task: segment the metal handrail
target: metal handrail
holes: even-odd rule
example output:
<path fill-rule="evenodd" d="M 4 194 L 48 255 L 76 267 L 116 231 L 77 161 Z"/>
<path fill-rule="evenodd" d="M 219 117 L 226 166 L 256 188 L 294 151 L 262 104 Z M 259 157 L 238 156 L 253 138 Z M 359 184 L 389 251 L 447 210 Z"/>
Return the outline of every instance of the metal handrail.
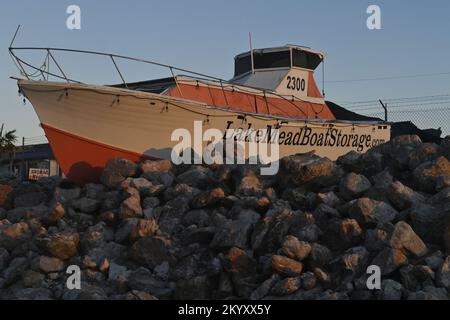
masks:
<path fill-rule="evenodd" d="M 25 70 L 24 65 L 41 73 L 45 78 L 44 74 L 63 80 L 74 83 L 82 83 L 82 82 L 69 78 L 63 70 L 52 52 L 64 52 L 86 54 L 109 57 L 112 61 L 116 70 L 124 85 L 128 89 L 127 83 L 114 58 L 149 64 L 169 69 L 173 77 L 177 87 L 182 97 L 183 95 L 174 72 L 175 71 L 187 73 L 195 76 L 195 78 L 217 82 L 221 88 L 226 100 L 226 94 L 224 85 L 235 87 L 245 87 L 256 91 L 265 96 L 269 93 L 278 97 L 290 103 L 296 108 L 306 115 L 306 113 L 302 110 L 292 101 L 284 96 L 272 90 L 267 90 L 255 87 L 238 85 L 229 81 L 216 77 L 174 66 L 140 58 L 136 58 L 128 56 L 96 51 L 48 47 L 14 47 L 10 46 L 8 49 L 13 60 L 21 73 L 30 80 L 30 79 Z M 48 70 L 43 70 L 42 67 L 37 67 L 25 61 L 18 56 L 14 51 L 23 51 L 26 50 L 37 50 L 46 51 L 48 56 L 48 61 L 53 60 L 59 71 L 60 75 L 53 73 Z M 312 111 L 317 114 L 314 109 Z"/>

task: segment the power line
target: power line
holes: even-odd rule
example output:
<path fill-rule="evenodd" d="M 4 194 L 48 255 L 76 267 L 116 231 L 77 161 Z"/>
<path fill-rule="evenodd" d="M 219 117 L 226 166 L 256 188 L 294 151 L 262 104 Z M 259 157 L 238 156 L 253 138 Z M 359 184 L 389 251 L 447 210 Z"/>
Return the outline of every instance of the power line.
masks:
<path fill-rule="evenodd" d="M 424 103 L 411 105 L 390 105 L 388 106 L 389 110 L 389 112 L 393 112 L 404 111 L 414 112 L 419 111 L 416 109 L 418 109 L 425 106 L 434 106 L 434 108 L 430 108 L 426 110 L 428 111 L 432 111 L 439 110 L 436 108 L 447 105 L 450 106 L 450 101 L 443 103 L 428 102 Z M 360 112 L 378 110 L 382 112 L 380 107 L 366 107 L 362 108 L 353 108 L 350 110 Z"/>
<path fill-rule="evenodd" d="M 381 99 L 389 103 L 410 103 L 424 101 L 446 101 L 450 98 L 450 94 L 439 94 L 441 95 L 421 96 L 412 97 L 390 98 Z M 379 105 L 379 100 L 364 100 L 360 101 L 342 101 L 338 103 L 348 106 L 356 105 L 359 106 L 369 106 L 373 105 L 375 106 Z"/>
<path fill-rule="evenodd" d="M 411 112 L 418 113 L 427 113 L 431 111 L 439 112 L 440 111 L 450 111 L 450 107 L 446 107 L 448 108 L 439 108 L 423 110 L 400 110 L 390 111 L 390 114 L 394 114 L 411 113 Z M 378 113 L 372 113 L 368 115 L 376 115 L 380 113 Z"/>
<path fill-rule="evenodd" d="M 389 108 L 406 108 L 417 107 L 435 105 L 445 105 L 450 104 L 450 99 L 446 100 L 438 101 L 422 101 L 404 102 L 390 103 L 388 104 Z M 380 107 L 379 103 L 378 105 L 373 104 L 375 105 L 369 105 L 357 107 L 348 107 L 354 110 L 378 109 Z"/>
<path fill-rule="evenodd" d="M 439 76 L 450 75 L 450 72 L 442 72 L 438 73 L 418 74 L 412 75 L 392 76 L 386 77 L 366 78 L 354 79 L 336 80 L 332 80 L 324 81 L 327 83 L 345 83 L 352 82 L 373 81 L 389 80 L 406 79 L 418 78 L 427 77 L 432 77 Z"/>

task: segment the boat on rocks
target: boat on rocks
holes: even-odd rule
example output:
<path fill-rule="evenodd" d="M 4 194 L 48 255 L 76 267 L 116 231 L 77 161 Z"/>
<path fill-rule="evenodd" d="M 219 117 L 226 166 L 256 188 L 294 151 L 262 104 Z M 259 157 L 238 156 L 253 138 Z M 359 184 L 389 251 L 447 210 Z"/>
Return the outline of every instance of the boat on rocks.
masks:
<path fill-rule="evenodd" d="M 137 162 L 144 159 L 170 159 L 173 148 L 180 142 L 172 137 L 173 131 L 181 127 L 195 133 L 200 122 L 200 129 L 216 128 L 222 131 L 233 130 L 240 132 L 241 137 L 235 136 L 235 141 L 274 144 L 279 147 L 278 158 L 294 154 L 311 152 L 334 160 L 350 151 L 365 152 L 372 147 L 391 140 L 391 124 L 380 119 L 361 116 L 349 119 L 348 114 L 334 108 L 335 104 L 326 102 L 314 78 L 314 71 L 324 62 L 325 54 L 303 46 L 287 45 L 274 48 L 254 49 L 236 56 L 234 77 L 228 81 L 179 68 L 150 61 L 106 53 L 55 48 L 35 48 L 13 47 L 9 49 L 22 77 L 16 78 L 20 92 L 31 102 L 38 116 L 56 158 L 66 176 L 78 183 L 96 182 L 108 160 L 114 157 L 121 157 Z M 69 77 L 56 59 L 57 52 L 99 56 L 109 60 L 122 80 L 121 84 L 106 85 L 82 83 Z M 170 77 L 128 83 L 119 67 L 119 59 L 154 65 L 168 69 Z M 20 54 L 26 51 L 39 51 L 45 53 L 46 63 L 40 67 L 25 60 Z M 201 142 L 200 151 L 212 142 L 206 140 Z M 41 78 L 36 79 L 31 76 L 32 71 Z M 345 120 L 338 116 L 346 114 Z"/>

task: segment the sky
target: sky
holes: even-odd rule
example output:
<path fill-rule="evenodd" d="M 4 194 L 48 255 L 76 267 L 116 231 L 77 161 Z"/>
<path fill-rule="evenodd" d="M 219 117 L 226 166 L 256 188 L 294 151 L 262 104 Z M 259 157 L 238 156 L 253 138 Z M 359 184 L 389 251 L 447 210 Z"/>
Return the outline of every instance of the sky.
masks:
<path fill-rule="evenodd" d="M 45 135 L 29 102 L 24 105 L 18 94 L 16 82 L 8 77 L 19 74 L 10 58 L 7 50 L 17 25 L 22 25 L 14 46 L 60 47 L 109 52 L 148 59 L 227 79 L 233 76 L 233 59 L 236 54 L 249 50 L 248 32 L 252 33 L 253 48 L 260 48 L 293 44 L 304 45 L 326 52 L 325 77 L 326 99 L 337 102 L 344 102 L 450 94 L 450 62 L 448 58 L 450 50 L 450 0 L 413 1 L 317 0 L 312 1 L 294 0 L 261 1 L 253 0 L 240 0 L 216 1 L 212 0 L 128 1 L 85 0 L 2 1 L 0 8 L 0 123 L 5 123 L 8 129 L 17 129 L 18 136 L 33 137 Z M 69 75 L 87 82 L 103 83 L 120 82 L 111 66 L 102 61 L 81 62 L 70 56 L 60 56 L 61 63 Z M 126 79 L 143 80 L 169 75 L 159 70 L 145 70 L 133 65 L 123 66 Z M 81 30 L 70 30 L 66 27 L 67 7 L 74 4 L 81 8 Z M 368 15 L 366 11 L 369 5 L 378 5 L 381 10 L 381 30 L 369 30 L 366 25 Z M 373 81 L 338 81 L 345 80 L 392 77 L 446 72 L 442 75 Z M 438 126 L 450 119 L 434 118 Z M 321 86 L 321 71 L 316 73 L 316 82 Z"/>

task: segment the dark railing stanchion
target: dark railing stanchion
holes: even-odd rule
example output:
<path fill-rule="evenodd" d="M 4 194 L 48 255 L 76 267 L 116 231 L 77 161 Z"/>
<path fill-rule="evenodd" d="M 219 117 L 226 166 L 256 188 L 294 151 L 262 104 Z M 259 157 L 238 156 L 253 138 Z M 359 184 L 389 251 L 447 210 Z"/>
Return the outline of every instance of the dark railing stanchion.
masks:
<path fill-rule="evenodd" d="M 50 48 L 49 50 L 48 48 L 47 51 L 50 57 L 51 57 L 55 64 L 56 65 L 63 76 L 65 80 L 69 83 L 70 83 L 70 82 L 66 75 L 56 60 L 51 52 Z"/>
<path fill-rule="evenodd" d="M 110 57 L 120 77 L 125 87 L 128 89 L 128 86 L 123 76 L 114 59 L 113 55 L 110 55 Z"/>
<path fill-rule="evenodd" d="M 226 92 L 225 92 L 222 80 L 220 80 L 220 84 L 222 92 L 224 96 L 225 102 L 228 108 L 229 107 L 230 107 L 227 99 Z"/>
<path fill-rule="evenodd" d="M 183 95 L 180 87 L 176 76 L 175 75 L 173 71 L 173 68 L 171 67 L 169 67 L 171 73 L 176 85 L 181 97 L 183 97 Z"/>

